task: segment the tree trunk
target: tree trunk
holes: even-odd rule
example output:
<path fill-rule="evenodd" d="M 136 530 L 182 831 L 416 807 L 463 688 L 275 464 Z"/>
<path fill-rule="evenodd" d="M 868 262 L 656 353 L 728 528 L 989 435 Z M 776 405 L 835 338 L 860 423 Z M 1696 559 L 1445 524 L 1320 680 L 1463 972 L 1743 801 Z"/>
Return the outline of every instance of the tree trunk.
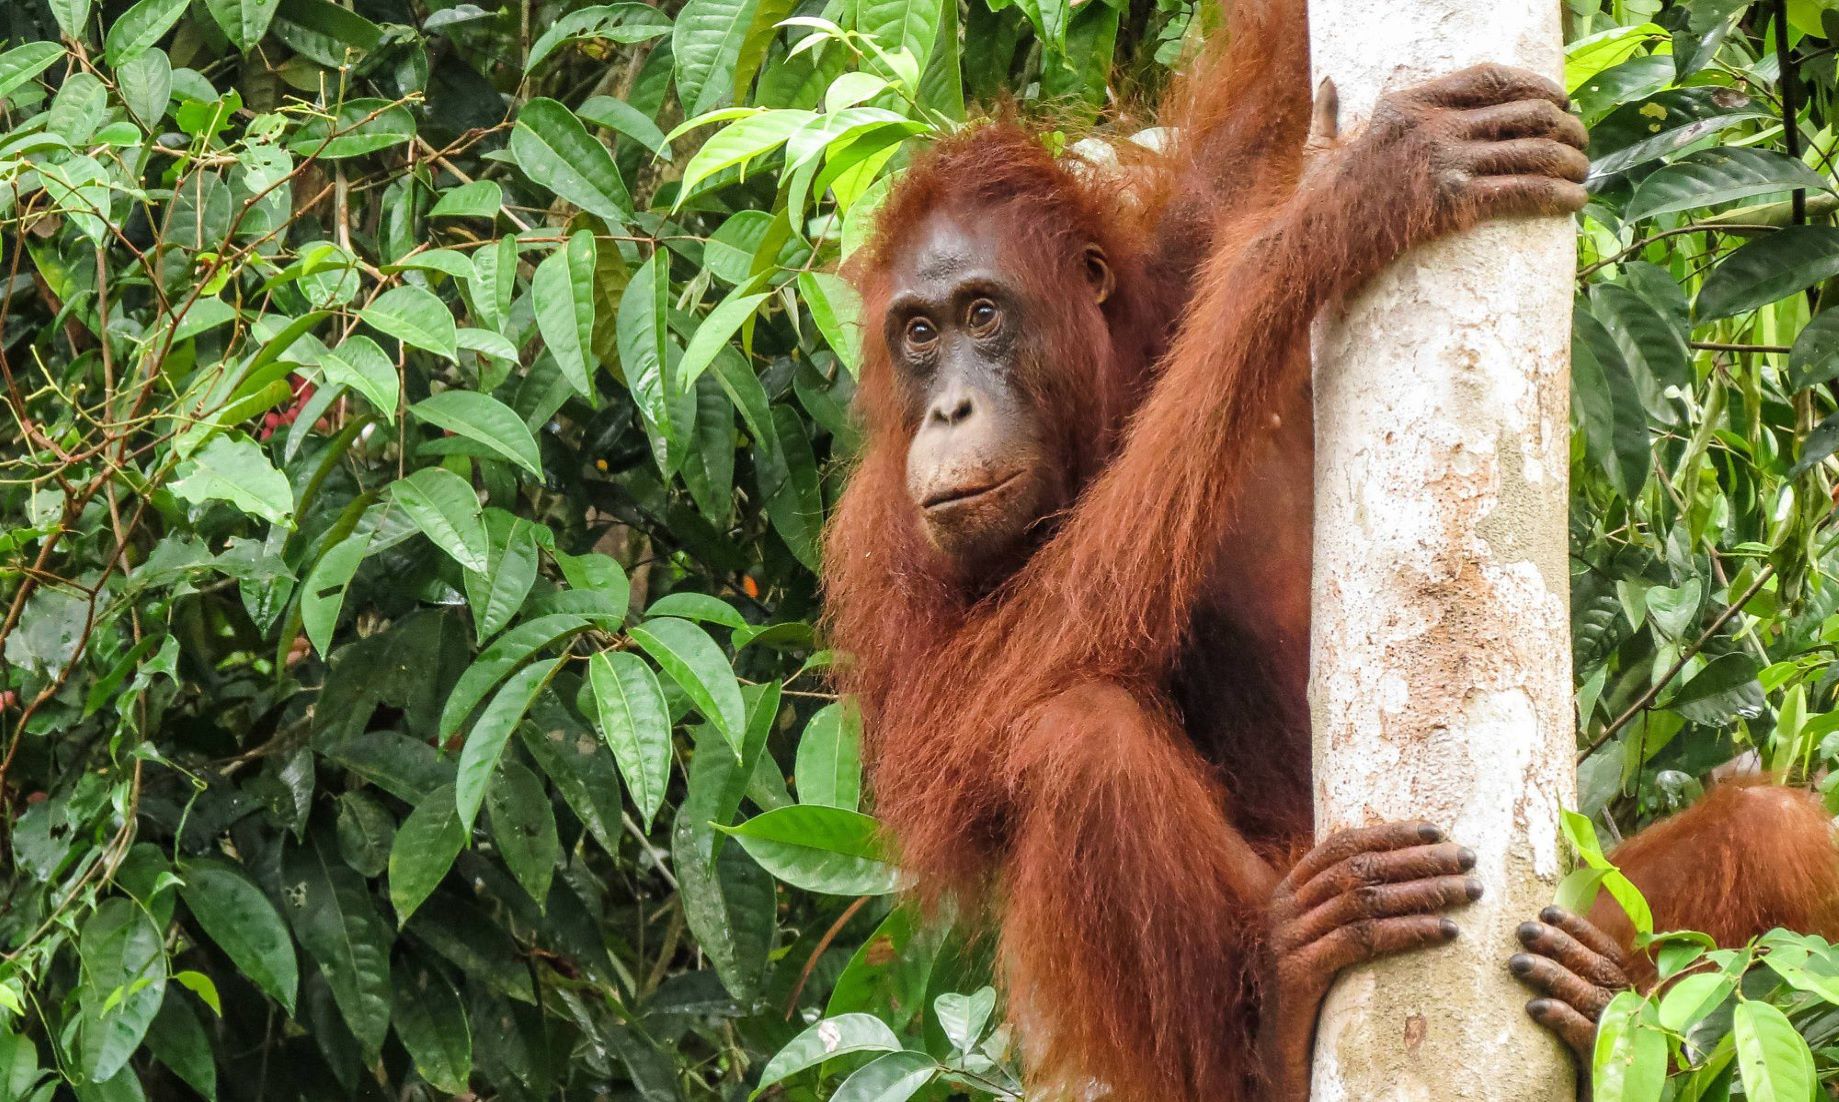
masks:
<path fill-rule="evenodd" d="M 1505 970 L 1517 926 L 1549 902 L 1563 867 L 1557 811 L 1574 793 L 1567 556 L 1568 356 L 1575 233 L 1568 219 L 1550 218 L 1491 225 L 1410 255 L 1315 333 L 1316 484 L 1311 695 L 1318 832 L 1397 819 L 1427 818 L 1476 851 L 1485 897 L 1453 915 L 1463 932 L 1452 946 L 1382 961 L 1343 976 L 1323 1008 L 1315 1053 L 1314 1102 L 1572 1099 L 1575 1073 L 1567 1056 L 1523 1011 L 1530 996 Z M 1314 73 L 1338 86 L 1343 135 L 1360 125 L 1380 93 L 1487 60 L 1559 75 L 1562 61 L 1558 0 L 1311 0 Z"/>

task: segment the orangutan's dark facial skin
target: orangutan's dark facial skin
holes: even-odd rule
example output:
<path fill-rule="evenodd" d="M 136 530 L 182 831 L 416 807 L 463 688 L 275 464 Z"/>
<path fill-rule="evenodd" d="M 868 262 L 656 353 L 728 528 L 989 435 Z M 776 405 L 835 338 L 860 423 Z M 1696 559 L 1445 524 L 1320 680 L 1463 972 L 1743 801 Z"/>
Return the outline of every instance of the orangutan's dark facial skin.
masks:
<path fill-rule="evenodd" d="M 1024 556 L 1032 527 L 1067 504 L 1066 457 L 1058 456 L 1044 432 L 1037 404 L 1025 391 L 1026 372 L 1035 368 L 1025 297 L 1006 271 L 999 252 L 999 226 L 975 224 L 941 213 L 921 229 L 916 247 L 901 256 L 892 274 L 892 292 L 883 325 L 915 427 L 906 463 L 906 487 L 931 542 L 972 576 L 988 573 Z M 1109 272 L 1095 250 L 1087 265 L 1096 287 L 1109 290 Z"/>

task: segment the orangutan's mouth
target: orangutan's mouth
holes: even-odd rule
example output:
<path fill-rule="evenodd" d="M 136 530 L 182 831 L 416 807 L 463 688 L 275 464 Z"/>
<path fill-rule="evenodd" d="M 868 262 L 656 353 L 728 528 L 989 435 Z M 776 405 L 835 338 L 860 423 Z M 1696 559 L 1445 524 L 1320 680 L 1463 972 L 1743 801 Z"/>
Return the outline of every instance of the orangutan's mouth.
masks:
<path fill-rule="evenodd" d="M 940 491 L 927 497 L 922 503 L 922 508 L 928 511 L 948 506 L 962 505 L 996 493 L 1018 480 L 1023 472 L 1014 472 L 994 482 L 962 486 Z"/>

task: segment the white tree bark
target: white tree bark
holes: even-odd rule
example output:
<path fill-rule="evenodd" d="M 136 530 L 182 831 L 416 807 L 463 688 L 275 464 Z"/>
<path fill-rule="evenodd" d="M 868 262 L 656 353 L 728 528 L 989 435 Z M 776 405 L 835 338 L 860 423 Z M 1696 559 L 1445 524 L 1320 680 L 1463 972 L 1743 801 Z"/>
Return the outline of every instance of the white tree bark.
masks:
<path fill-rule="evenodd" d="M 1315 334 L 1316 485 L 1311 695 L 1318 833 L 1390 820 L 1427 818 L 1476 852 L 1485 897 L 1453 914 L 1463 933 L 1451 946 L 1390 959 L 1343 976 L 1323 1008 L 1315 1049 L 1314 1102 L 1572 1100 L 1574 1072 L 1567 1056 L 1523 1011 L 1530 994 L 1506 972 L 1516 927 L 1549 902 L 1562 869 L 1557 809 L 1574 798 L 1567 555 L 1568 357 L 1575 238 L 1568 218 L 1498 223 L 1413 253 Z M 1560 4 L 1552 0 L 1311 0 L 1314 71 L 1338 86 L 1343 135 L 1360 125 L 1381 93 L 1487 60 L 1558 76 L 1562 69 Z"/>

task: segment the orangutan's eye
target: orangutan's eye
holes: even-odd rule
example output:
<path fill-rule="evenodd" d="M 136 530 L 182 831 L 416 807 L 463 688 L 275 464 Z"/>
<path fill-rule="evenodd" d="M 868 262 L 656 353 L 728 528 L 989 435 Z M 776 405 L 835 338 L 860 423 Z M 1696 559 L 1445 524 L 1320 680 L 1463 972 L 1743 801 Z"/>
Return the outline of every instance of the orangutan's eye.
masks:
<path fill-rule="evenodd" d="M 987 299 L 978 299 L 971 305 L 968 316 L 969 324 L 975 332 L 986 333 L 994 329 L 999 318 L 999 312 L 994 303 Z"/>
<path fill-rule="evenodd" d="M 918 349 L 931 345 L 938 338 L 938 332 L 931 322 L 925 318 L 915 317 L 907 323 L 905 334 L 906 340 L 910 347 Z"/>

